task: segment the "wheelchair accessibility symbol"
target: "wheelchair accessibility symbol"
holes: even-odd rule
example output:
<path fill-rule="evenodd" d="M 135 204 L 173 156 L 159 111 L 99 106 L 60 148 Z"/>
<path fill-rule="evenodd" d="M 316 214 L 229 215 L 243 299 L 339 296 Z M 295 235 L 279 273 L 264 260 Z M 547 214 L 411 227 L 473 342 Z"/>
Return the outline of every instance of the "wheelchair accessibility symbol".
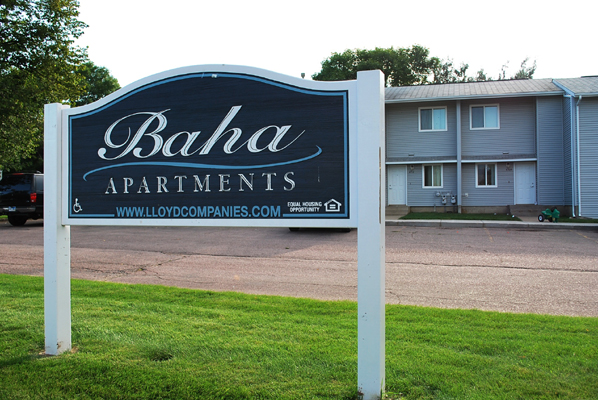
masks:
<path fill-rule="evenodd" d="M 76 198 L 73 207 L 73 211 L 76 213 L 78 213 L 82 211 L 82 208 L 78 201 L 78 198 Z"/>

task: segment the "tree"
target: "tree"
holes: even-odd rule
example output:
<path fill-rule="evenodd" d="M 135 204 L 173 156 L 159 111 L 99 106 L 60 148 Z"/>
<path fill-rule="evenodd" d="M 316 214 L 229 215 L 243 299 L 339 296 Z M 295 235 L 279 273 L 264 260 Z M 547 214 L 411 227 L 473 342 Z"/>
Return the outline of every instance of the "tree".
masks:
<path fill-rule="evenodd" d="M 467 76 L 468 64 L 462 63 L 458 69 L 453 66 L 453 61 L 449 58 L 448 60 L 438 63 L 432 71 L 433 77 L 433 83 L 448 83 L 469 82 L 473 81 L 473 78 Z"/>
<path fill-rule="evenodd" d="M 55 102 L 70 102 L 80 97 L 84 89 L 81 84 L 82 75 L 75 73 L 78 66 L 87 59 L 86 49 L 74 46 L 73 41 L 82 34 L 85 24 L 78 20 L 78 2 L 74 0 L 0 0 L 0 169 L 19 169 L 26 159 L 35 152 L 43 138 L 43 104 Z"/>
<path fill-rule="evenodd" d="M 513 75 L 508 78 L 506 76 L 506 71 L 508 68 L 509 61 L 502 65 L 501 70 L 499 74 L 498 80 L 504 80 L 508 79 L 513 80 L 529 79 L 533 79 L 533 76 L 537 67 L 534 59 L 533 65 L 529 67 L 527 65 L 530 57 L 526 57 L 520 65 L 520 69 Z"/>
<path fill-rule="evenodd" d="M 492 80 L 492 79 L 488 77 L 483 68 L 476 73 L 476 76 L 474 80 L 478 82 L 484 81 L 488 81 Z"/>
<path fill-rule="evenodd" d="M 121 89 L 117 79 L 112 76 L 107 68 L 95 65 L 93 62 L 89 61 L 78 67 L 78 72 L 84 79 L 82 82 L 84 92 L 76 101 L 72 102 L 72 106 L 80 106 L 91 103 L 98 100 L 119 89 Z"/>
<path fill-rule="evenodd" d="M 432 71 L 439 66 L 440 60 L 434 57 L 430 58 L 428 49 L 417 44 L 409 48 L 376 48 L 372 50 L 357 49 L 353 50 L 346 50 L 342 53 L 334 53 L 327 59 L 322 62 L 322 68 L 320 72 L 312 75 L 312 80 L 331 81 L 356 79 L 358 71 L 379 69 L 384 73 L 386 86 L 399 86 L 429 83 L 429 78 Z"/>
<path fill-rule="evenodd" d="M 93 62 L 89 61 L 79 67 L 75 72 L 80 75 L 83 80 L 80 82 L 81 88 L 84 91 L 78 99 L 71 102 L 71 106 L 75 107 L 91 103 L 104 97 L 120 88 L 118 81 L 110 74 L 108 69 L 104 67 L 96 66 Z M 18 167 L 19 169 L 29 171 L 43 171 L 43 141 L 37 145 L 37 146 L 31 155 L 26 158 L 21 160 Z"/>
<path fill-rule="evenodd" d="M 436 57 L 430 57 L 428 48 L 417 45 L 407 48 L 376 48 L 372 50 L 346 50 L 342 53 L 334 53 L 328 58 L 322 62 L 322 68 L 320 72 L 312 75 L 313 80 L 330 81 L 356 79 L 358 71 L 379 69 L 385 74 L 385 86 L 407 86 L 411 85 L 471 82 L 492 81 L 483 68 L 476 72 L 474 77 L 466 75 L 470 65 L 462 62 L 459 67 L 455 67 L 451 59 L 441 60 Z M 520 70 L 513 76 L 507 78 L 506 71 L 508 67 L 508 62 L 502 66 L 498 79 L 502 80 L 507 79 L 532 79 L 536 68 L 536 62 L 531 66 L 527 67 L 528 57 L 521 64 Z"/>
<path fill-rule="evenodd" d="M 529 61 L 529 57 L 526 57 L 522 62 L 519 69 L 514 76 L 511 77 L 511 79 L 532 79 L 536 69 L 536 62 L 534 59 L 533 65 L 529 67 L 527 67 L 527 62 Z"/>

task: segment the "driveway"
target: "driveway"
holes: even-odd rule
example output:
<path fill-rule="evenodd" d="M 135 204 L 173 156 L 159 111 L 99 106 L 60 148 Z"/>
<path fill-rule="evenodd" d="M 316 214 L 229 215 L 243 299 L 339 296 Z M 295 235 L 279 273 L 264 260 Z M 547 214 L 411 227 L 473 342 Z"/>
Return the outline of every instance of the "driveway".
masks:
<path fill-rule="evenodd" d="M 73 278 L 129 283 L 147 283 L 198 289 L 313 298 L 325 300 L 357 300 L 357 232 L 344 233 L 323 229 L 308 229 L 295 232 L 279 228 L 71 227 L 71 269 Z M 512 312 L 586 316 L 598 316 L 598 231 L 552 230 L 485 228 L 454 228 L 387 226 L 386 231 L 386 303 L 453 308 L 469 308 Z M 0 273 L 43 276 L 43 224 L 39 221 L 29 221 L 20 229 L 0 221 Z"/>

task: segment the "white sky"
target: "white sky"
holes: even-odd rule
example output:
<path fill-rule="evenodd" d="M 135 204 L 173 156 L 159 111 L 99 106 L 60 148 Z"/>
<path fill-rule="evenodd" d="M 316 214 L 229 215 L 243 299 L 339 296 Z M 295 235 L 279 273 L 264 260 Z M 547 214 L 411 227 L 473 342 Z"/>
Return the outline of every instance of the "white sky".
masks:
<path fill-rule="evenodd" d="M 536 78 L 566 78 L 598 74 L 597 28 L 598 0 L 495 1 L 485 0 L 437 1 L 366 0 L 305 0 L 290 2 L 283 0 L 231 0 L 227 1 L 181 0 L 80 0 L 80 19 L 90 25 L 76 44 L 89 47 L 89 57 L 97 65 L 107 67 L 123 86 L 152 74 L 179 67 L 202 64 L 234 64 L 261 68 L 297 77 L 304 71 L 306 78 L 321 70 L 321 62 L 335 52 L 358 48 L 366 49 L 410 46 L 416 43 L 430 49 L 430 55 L 445 59 L 450 57 L 457 66 L 462 62 L 470 63 L 469 76 L 482 68 L 495 80 L 502 65 L 509 61 L 508 74 L 514 74 L 525 57 L 537 62 Z"/>

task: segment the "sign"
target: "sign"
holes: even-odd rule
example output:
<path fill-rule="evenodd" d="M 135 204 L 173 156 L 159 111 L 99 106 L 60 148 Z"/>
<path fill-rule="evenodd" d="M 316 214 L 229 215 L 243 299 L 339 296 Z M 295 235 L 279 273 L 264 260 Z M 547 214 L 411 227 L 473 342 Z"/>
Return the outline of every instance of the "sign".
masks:
<path fill-rule="evenodd" d="M 196 70 L 182 69 L 165 76 L 158 76 L 131 89 L 120 90 L 114 97 L 90 108 L 83 107 L 66 111 L 67 174 L 68 200 L 66 215 L 70 224 L 126 221 L 134 220 L 148 224 L 162 224 L 166 219 L 181 224 L 205 224 L 207 220 L 217 225 L 219 220 L 246 220 L 240 225 L 254 225 L 256 220 L 288 220 L 287 225 L 300 226 L 306 220 L 338 220 L 342 226 L 350 225 L 351 213 L 349 89 L 323 89 L 304 87 L 307 81 L 290 82 L 249 71 Z"/>
<path fill-rule="evenodd" d="M 44 220 L 44 309 L 46 354 L 57 355 L 71 349 L 70 256 L 70 225 L 240 226 L 291 227 L 357 227 L 358 267 L 358 392 L 364 400 L 379 399 L 385 388 L 385 175 L 382 168 L 384 164 L 384 79 L 381 71 L 359 71 L 355 81 L 337 82 L 313 82 L 247 67 L 221 65 L 188 67 L 157 74 L 132 84 L 93 104 L 72 109 L 60 104 L 47 104 L 44 109 L 44 169 L 45 173 Z"/>

